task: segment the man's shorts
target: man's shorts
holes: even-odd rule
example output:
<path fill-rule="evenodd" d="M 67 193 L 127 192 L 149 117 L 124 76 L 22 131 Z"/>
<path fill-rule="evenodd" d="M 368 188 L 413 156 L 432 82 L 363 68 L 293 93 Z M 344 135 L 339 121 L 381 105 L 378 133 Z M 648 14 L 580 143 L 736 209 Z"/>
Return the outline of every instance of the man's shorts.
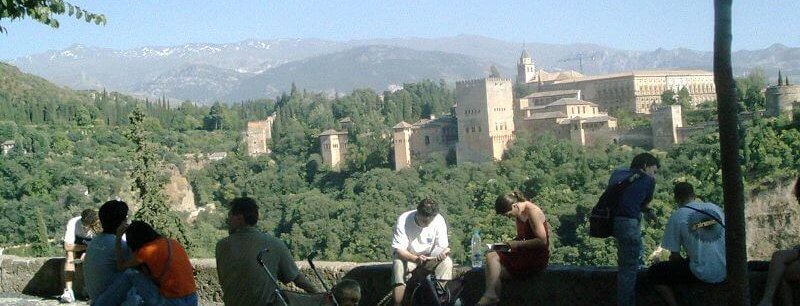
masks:
<path fill-rule="evenodd" d="M 66 258 L 65 263 L 64 270 L 70 272 L 75 272 L 75 264 L 74 262 L 76 258 L 80 258 L 87 248 L 87 244 L 75 244 L 69 249 L 65 244 Z"/>
<path fill-rule="evenodd" d="M 684 259 L 680 261 L 666 261 L 653 264 L 648 270 L 648 278 L 652 284 L 659 285 L 672 285 L 692 283 L 703 282 L 692 273 L 689 265 L 689 261 Z"/>
<path fill-rule="evenodd" d="M 399 259 L 395 253 L 393 260 L 392 285 L 405 284 L 410 277 L 411 273 L 417 266 L 417 264 L 413 262 L 409 262 Z M 453 263 L 450 257 L 447 257 L 439 263 L 431 262 L 427 262 L 424 267 L 429 270 L 433 270 L 437 280 L 452 280 L 452 275 Z"/>

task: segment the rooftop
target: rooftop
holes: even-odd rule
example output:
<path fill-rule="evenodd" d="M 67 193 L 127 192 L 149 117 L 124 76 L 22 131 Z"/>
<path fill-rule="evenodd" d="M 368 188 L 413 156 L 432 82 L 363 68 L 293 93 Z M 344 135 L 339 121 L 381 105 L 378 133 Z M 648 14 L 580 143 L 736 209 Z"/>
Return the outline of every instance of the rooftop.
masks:
<path fill-rule="evenodd" d="M 712 72 L 701 70 L 638 70 L 634 71 L 630 71 L 612 74 L 592 76 L 570 79 L 558 79 L 553 82 L 555 84 L 577 82 L 591 81 L 635 76 L 653 76 L 657 77 L 690 75 L 691 76 L 713 76 Z"/>
<path fill-rule="evenodd" d="M 396 129 L 410 128 L 414 127 L 410 124 L 404 121 L 399 122 L 401 123 L 396 124 L 393 128 Z"/>
<path fill-rule="evenodd" d="M 320 136 L 339 135 L 349 134 L 348 133 L 347 131 L 338 131 L 331 129 L 325 131 L 318 135 Z"/>
<path fill-rule="evenodd" d="M 531 98 L 546 97 L 564 95 L 578 94 L 581 90 L 555 90 L 553 91 L 548 91 L 533 93 L 522 98 L 525 99 L 529 99 Z"/>
<path fill-rule="evenodd" d="M 547 119 L 562 118 L 566 118 L 567 116 L 564 112 L 558 111 L 554 111 L 550 112 L 545 112 L 535 113 L 531 114 L 531 116 L 524 118 L 527 119 L 536 120 Z"/>

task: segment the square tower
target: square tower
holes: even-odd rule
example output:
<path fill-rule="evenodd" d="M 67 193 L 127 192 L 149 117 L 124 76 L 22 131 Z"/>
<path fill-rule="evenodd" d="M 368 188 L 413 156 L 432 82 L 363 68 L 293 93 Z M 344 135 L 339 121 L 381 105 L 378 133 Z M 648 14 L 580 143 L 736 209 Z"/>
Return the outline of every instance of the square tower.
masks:
<path fill-rule="evenodd" d="M 274 114 L 264 120 L 258 121 L 251 121 L 247 122 L 245 142 L 249 156 L 256 156 L 271 153 L 267 146 L 267 142 L 271 139 L 271 129 L 275 118 Z"/>
<path fill-rule="evenodd" d="M 502 159 L 502 154 L 513 139 L 514 125 L 514 116 L 512 83 L 510 79 L 495 77 L 491 77 L 483 79 L 456 82 L 456 113 L 458 130 L 457 163 L 472 162 L 477 163 L 498 160 Z"/>
<path fill-rule="evenodd" d="M 653 148 L 663 150 L 668 150 L 674 145 L 679 143 L 680 141 L 679 129 L 683 127 L 682 114 L 682 110 L 681 105 L 667 105 L 654 108 L 652 114 L 652 119 L 651 123 L 653 136 Z"/>
<path fill-rule="evenodd" d="M 349 139 L 348 138 L 348 132 L 344 131 L 327 130 L 319 135 L 321 153 L 323 161 L 323 163 L 332 169 L 337 170 L 339 169 L 342 162 L 346 159 Z"/>

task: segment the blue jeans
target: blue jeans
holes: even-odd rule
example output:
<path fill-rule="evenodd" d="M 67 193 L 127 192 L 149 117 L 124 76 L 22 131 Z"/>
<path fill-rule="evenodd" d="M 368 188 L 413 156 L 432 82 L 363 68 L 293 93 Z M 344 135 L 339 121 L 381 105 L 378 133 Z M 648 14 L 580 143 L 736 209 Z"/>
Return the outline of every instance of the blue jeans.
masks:
<path fill-rule="evenodd" d="M 198 305 L 198 300 L 196 292 L 184 297 L 168 299 L 161 295 L 158 288 L 152 280 L 137 270 L 132 269 L 128 269 L 110 285 L 108 289 L 93 302 L 92 305 L 102 306 L 109 305 L 120 305 L 124 300 L 126 303 L 126 295 L 131 288 L 134 288 L 144 305 L 151 306 L 194 306 Z"/>
<path fill-rule="evenodd" d="M 618 306 L 635 306 L 636 294 L 635 289 L 638 270 L 644 263 L 642 258 L 643 246 L 641 235 L 640 220 L 621 217 L 616 217 L 614 220 L 613 235 L 617 244 L 617 261 L 618 265 L 617 284 L 617 294 Z"/>

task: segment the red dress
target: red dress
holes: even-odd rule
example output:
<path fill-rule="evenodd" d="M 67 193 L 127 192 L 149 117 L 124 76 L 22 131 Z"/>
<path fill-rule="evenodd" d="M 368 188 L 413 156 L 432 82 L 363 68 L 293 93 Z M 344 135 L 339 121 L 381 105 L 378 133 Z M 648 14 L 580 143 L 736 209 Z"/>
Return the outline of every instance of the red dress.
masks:
<path fill-rule="evenodd" d="M 548 266 L 550 253 L 549 248 L 549 225 L 546 220 L 544 224 L 546 235 L 545 247 L 530 249 L 516 249 L 509 252 L 498 252 L 501 265 L 506 268 L 509 273 L 516 277 L 525 277 L 543 270 Z M 536 238 L 530 226 L 529 221 L 523 222 L 516 218 L 517 240 L 524 240 Z"/>

